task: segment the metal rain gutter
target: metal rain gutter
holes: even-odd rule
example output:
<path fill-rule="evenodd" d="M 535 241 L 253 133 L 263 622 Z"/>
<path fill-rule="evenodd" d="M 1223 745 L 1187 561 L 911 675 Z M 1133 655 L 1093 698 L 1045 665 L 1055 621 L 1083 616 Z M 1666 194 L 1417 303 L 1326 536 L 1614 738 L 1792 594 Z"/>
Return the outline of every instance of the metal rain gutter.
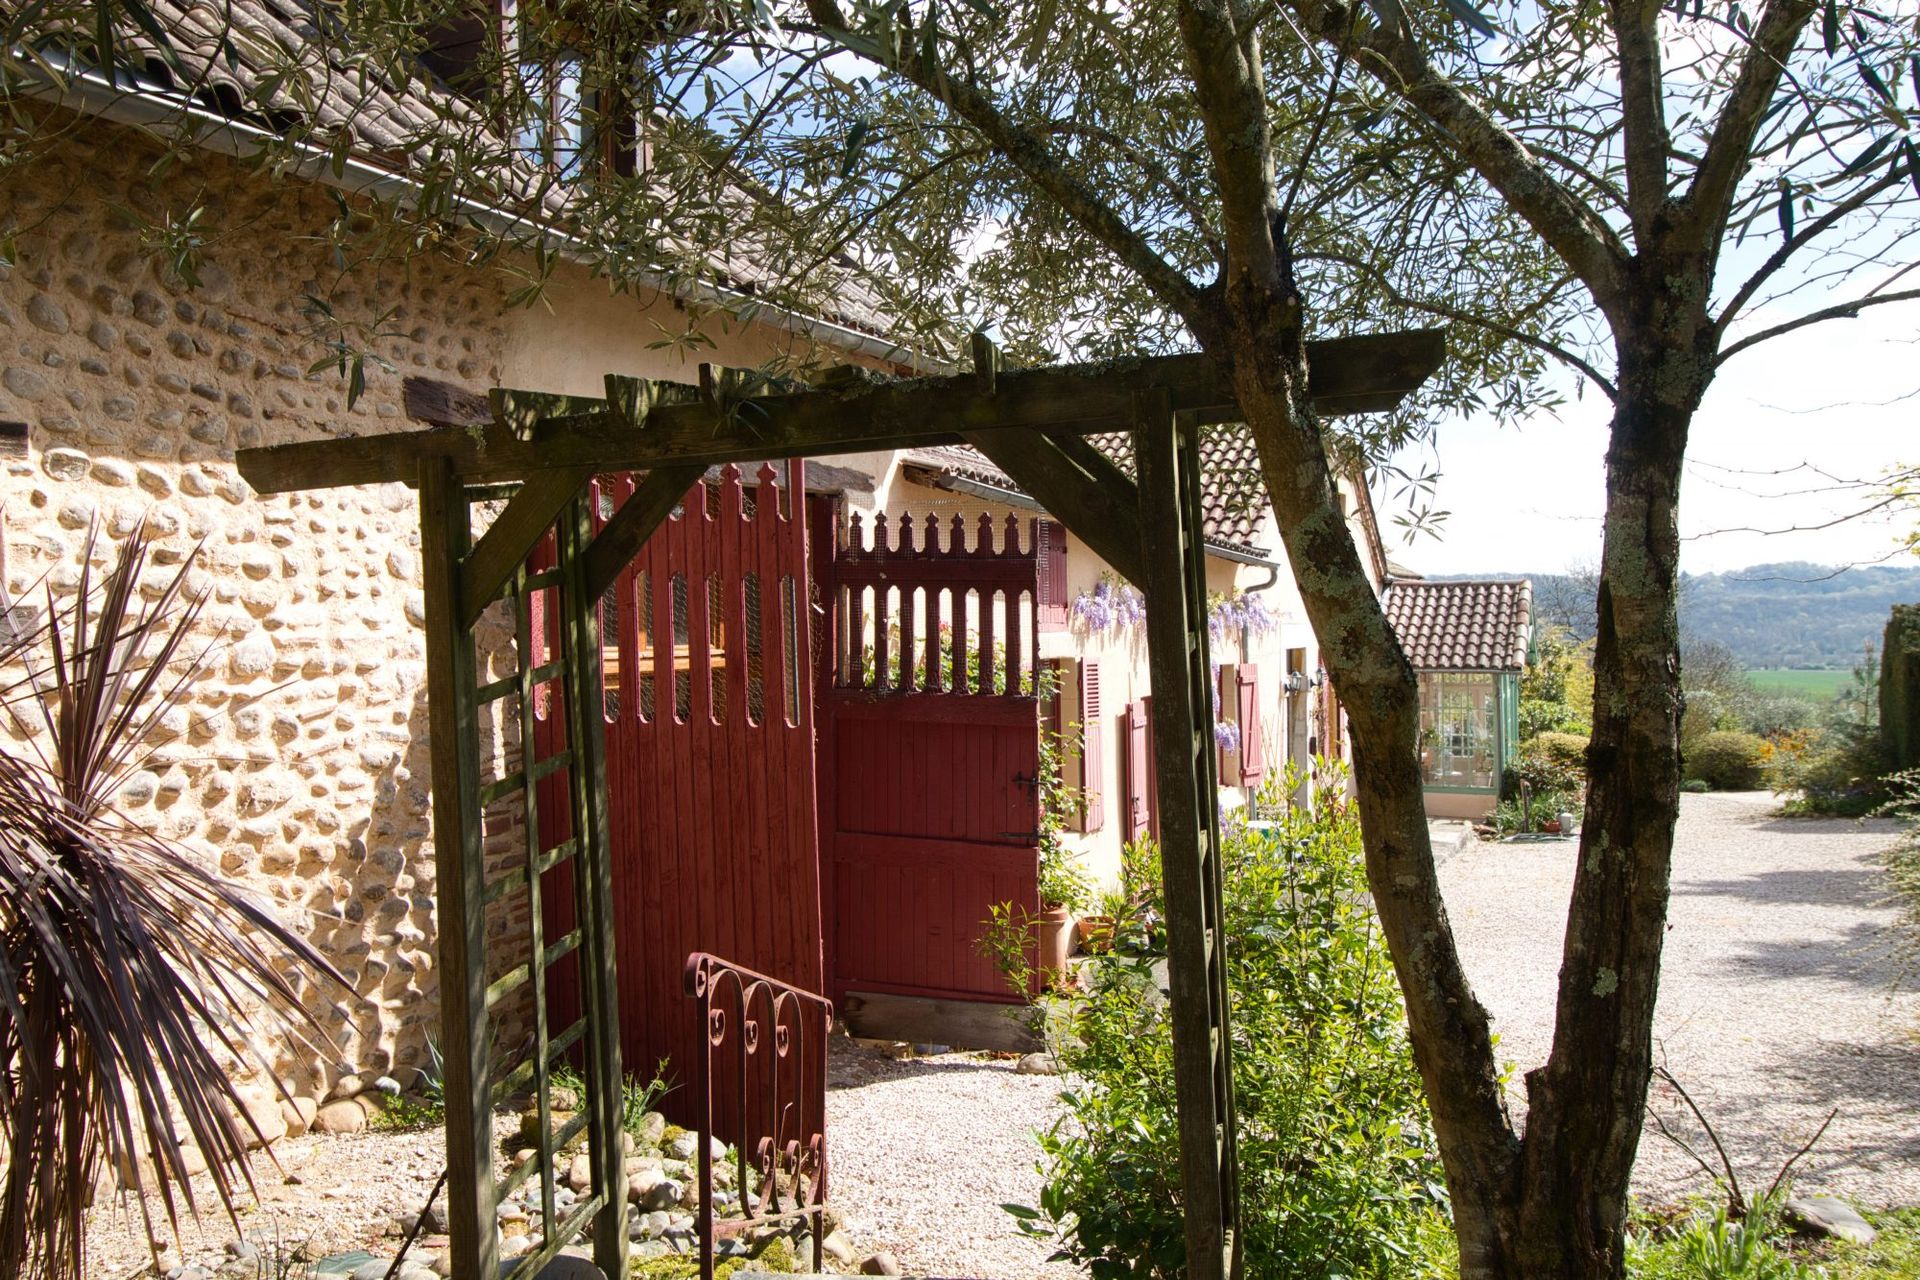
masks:
<path fill-rule="evenodd" d="M 289 170 L 299 177 L 354 194 L 368 194 L 408 207 L 418 198 L 419 185 L 402 174 L 349 155 L 340 163 L 332 153 L 307 142 L 291 141 L 263 128 L 218 114 L 169 88 L 126 72 L 111 79 L 55 50 L 42 50 L 30 58 L 16 50 L 18 61 L 28 65 L 38 58 L 60 68 L 65 84 L 35 74 L 25 79 L 26 95 L 84 114 L 117 123 L 168 134 L 213 153 L 246 160 L 269 148 L 291 146 L 296 156 Z M 958 366 L 930 359 L 882 338 L 821 318 L 762 304 L 756 317 L 783 331 L 819 340 L 840 349 L 934 373 L 952 373 Z M 590 264 L 594 260 L 580 239 L 484 201 L 455 196 L 453 203 L 459 211 L 496 234 L 524 233 L 531 228 L 543 246 L 573 261 Z M 669 282 L 655 272 L 641 271 L 636 278 L 664 296 L 727 308 L 755 301 L 747 295 L 705 284 Z"/>

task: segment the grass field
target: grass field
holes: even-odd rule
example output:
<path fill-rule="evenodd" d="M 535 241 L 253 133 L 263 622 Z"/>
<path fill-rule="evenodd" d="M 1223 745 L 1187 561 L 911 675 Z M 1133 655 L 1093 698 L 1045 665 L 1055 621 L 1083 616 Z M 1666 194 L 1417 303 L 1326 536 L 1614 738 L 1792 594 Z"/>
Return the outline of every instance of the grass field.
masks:
<path fill-rule="evenodd" d="M 1765 690 L 1801 695 L 1825 701 L 1850 683 L 1852 672 L 1845 670 L 1801 670 L 1775 669 L 1749 671 L 1749 676 L 1756 686 Z"/>

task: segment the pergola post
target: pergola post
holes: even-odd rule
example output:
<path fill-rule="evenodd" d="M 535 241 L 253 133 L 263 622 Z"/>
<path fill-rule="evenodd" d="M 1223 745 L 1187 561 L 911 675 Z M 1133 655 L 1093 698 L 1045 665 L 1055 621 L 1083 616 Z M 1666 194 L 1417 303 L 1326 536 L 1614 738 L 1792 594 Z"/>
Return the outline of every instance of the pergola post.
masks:
<path fill-rule="evenodd" d="M 527 1179 L 536 1180 L 544 1226 L 543 1244 L 513 1262 L 513 1276 L 529 1276 L 590 1226 L 597 1266 L 615 1280 L 627 1274 L 626 1185 L 620 1136 L 622 1079 L 613 955 L 597 597 L 587 586 L 587 549 L 593 532 L 588 469 L 541 473 L 514 496 L 477 545 L 471 535 L 474 496 L 448 458 L 427 456 L 418 463 L 438 912 L 452 1274 L 490 1278 L 499 1272 L 497 1206 Z M 530 1090 L 538 1131 L 524 1139 L 537 1155 L 496 1183 L 493 1108 L 522 1090 Z M 504 587 L 513 615 L 514 671 L 481 685 L 472 625 Z M 488 908 L 513 892 L 524 895 L 527 920 L 526 958 L 508 966 L 488 962 Z M 518 863 L 489 877 L 483 841 L 488 808 L 518 801 L 527 840 Z M 488 781 L 480 731 L 480 709 L 496 702 L 510 707 L 518 728 L 519 761 Z M 541 847 L 538 790 L 542 778 L 565 768 L 569 837 L 551 850 Z M 585 1134 L 592 1187 L 567 1214 L 558 1211 L 556 1155 Z M 563 1030 L 550 1026 L 549 971 L 569 953 L 576 957 L 582 1017 Z M 585 1066 L 584 1114 L 566 1120 L 552 1106 L 552 1068 L 576 1046 Z M 537 761 L 536 702 L 548 681 L 562 693 L 567 729 L 565 749 Z M 574 926 L 550 940 L 542 898 L 547 876 L 570 863 Z M 496 1043 L 495 1006 L 524 989 L 531 1004 L 532 1032 L 528 1046 Z M 536 634 L 531 597 L 547 590 L 558 600 L 559 662 L 538 663 L 546 638 Z M 525 562 L 557 510 L 557 567 L 536 573 Z"/>
<path fill-rule="evenodd" d="M 1199 483 L 1198 428 L 1177 418 L 1166 390 L 1141 391 L 1135 399 L 1134 432 L 1156 762 L 1175 1073 L 1189 1280 L 1227 1280 L 1241 1274 L 1236 1137 L 1226 983 L 1216 766 L 1210 714 L 1211 669 L 1206 620 L 1206 586 Z"/>
<path fill-rule="evenodd" d="M 424 457 L 418 475 L 422 549 L 433 826 L 435 845 L 442 1047 L 447 1144 L 449 1229 L 453 1274 L 491 1277 L 497 1270 L 486 993 L 484 885 L 474 644 L 460 611 L 460 569 L 470 544 L 470 514 L 463 488 L 450 461 Z"/>
<path fill-rule="evenodd" d="M 582 1007 L 588 1011 L 585 1052 L 594 1186 L 608 1192 L 593 1224 L 595 1262 L 611 1280 L 625 1276 L 628 1256 L 626 1179 L 621 1138 L 622 1078 L 612 911 L 611 849 L 607 819 L 602 645 L 599 635 L 599 594 L 588 586 L 587 550 L 594 537 L 591 502 L 598 500 L 591 488 L 575 496 L 562 515 L 557 534 L 561 599 L 566 631 L 564 683 L 572 761 L 569 775 L 577 849 L 574 874 L 575 918 L 582 933 L 579 961 Z"/>

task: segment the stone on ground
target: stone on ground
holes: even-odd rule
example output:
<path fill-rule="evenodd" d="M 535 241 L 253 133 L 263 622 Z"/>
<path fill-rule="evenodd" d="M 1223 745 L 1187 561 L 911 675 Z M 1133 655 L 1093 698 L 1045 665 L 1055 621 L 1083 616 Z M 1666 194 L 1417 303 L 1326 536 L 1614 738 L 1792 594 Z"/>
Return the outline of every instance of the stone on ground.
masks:
<path fill-rule="evenodd" d="M 898 1276 L 902 1274 L 901 1266 L 892 1254 L 884 1250 L 870 1256 L 861 1263 L 860 1273 L 865 1275 Z"/>
<path fill-rule="evenodd" d="M 1837 1238 L 1860 1244 L 1872 1244 L 1877 1234 L 1874 1228 L 1848 1204 L 1834 1196 L 1814 1195 L 1789 1199 L 1783 1207 L 1784 1216 L 1789 1223 L 1801 1231 L 1816 1236 Z"/>
<path fill-rule="evenodd" d="M 351 1098 L 330 1102 L 318 1108 L 310 1126 L 313 1131 L 318 1133 L 349 1134 L 361 1132 L 367 1127 L 368 1113 L 356 1100 Z"/>

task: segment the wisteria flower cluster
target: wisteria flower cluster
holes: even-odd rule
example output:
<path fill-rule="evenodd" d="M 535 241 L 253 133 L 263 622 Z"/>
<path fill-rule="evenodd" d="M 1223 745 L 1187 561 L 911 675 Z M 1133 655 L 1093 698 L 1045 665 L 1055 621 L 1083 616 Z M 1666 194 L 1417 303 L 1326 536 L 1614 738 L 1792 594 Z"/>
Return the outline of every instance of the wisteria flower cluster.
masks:
<path fill-rule="evenodd" d="M 1235 752 L 1240 746 L 1241 736 L 1239 725 L 1233 721 L 1216 719 L 1214 725 L 1214 736 L 1216 745 L 1222 752 Z"/>
<path fill-rule="evenodd" d="M 1210 639 L 1217 644 L 1243 629 L 1251 639 L 1263 637 L 1277 628 L 1280 620 L 1268 605 L 1264 596 L 1249 592 L 1236 592 L 1230 595 L 1215 595 L 1212 599 L 1208 617 Z"/>
<path fill-rule="evenodd" d="M 1102 575 L 1093 588 L 1077 595 L 1069 607 L 1073 624 L 1091 634 L 1126 631 L 1143 624 L 1145 616 L 1144 598 L 1135 588 L 1108 575 Z"/>

